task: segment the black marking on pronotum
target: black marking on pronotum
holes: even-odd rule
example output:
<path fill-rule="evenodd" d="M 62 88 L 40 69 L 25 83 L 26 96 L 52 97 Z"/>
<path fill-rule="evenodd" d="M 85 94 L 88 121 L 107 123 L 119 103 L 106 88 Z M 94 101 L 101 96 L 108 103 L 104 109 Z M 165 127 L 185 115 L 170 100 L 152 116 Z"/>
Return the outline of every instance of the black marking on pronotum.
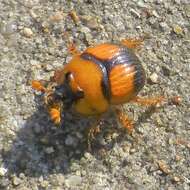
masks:
<path fill-rule="evenodd" d="M 92 55 L 88 53 L 84 53 L 80 55 L 82 56 L 81 57 L 82 59 L 91 61 L 96 64 L 101 68 L 103 75 L 103 76 L 101 84 L 103 93 L 107 100 L 110 101 L 111 95 L 111 90 L 110 83 L 109 79 L 108 70 L 106 66 L 107 64 L 93 55 Z"/>
<path fill-rule="evenodd" d="M 80 99 L 84 97 L 84 92 L 82 91 L 73 92 L 69 83 L 70 79 L 70 77 L 71 73 L 69 71 L 67 74 L 66 72 L 65 79 L 66 79 L 63 84 L 59 85 L 55 87 L 54 96 L 53 96 L 55 101 L 62 101 L 64 105 L 64 109 L 68 109 L 72 106 L 73 102 L 78 101 L 76 100 Z"/>

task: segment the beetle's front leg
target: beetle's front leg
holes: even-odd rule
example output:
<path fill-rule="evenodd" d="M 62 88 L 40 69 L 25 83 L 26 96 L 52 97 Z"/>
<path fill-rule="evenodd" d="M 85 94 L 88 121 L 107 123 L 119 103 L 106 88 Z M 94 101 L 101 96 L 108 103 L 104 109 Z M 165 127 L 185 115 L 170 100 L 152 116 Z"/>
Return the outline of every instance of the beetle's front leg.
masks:
<path fill-rule="evenodd" d="M 44 92 L 48 91 L 47 90 L 42 83 L 43 83 L 43 81 L 33 80 L 31 83 L 32 88 L 37 91 Z"/>
<path fill-rule="evenodd" d="M 41 81 L 33 80 L 32 83 L 32 88 L 35 90 L 39 91 L 43 93 L 45 93 L 44 98 L 44 102 L 48 110 L 48 112 L 52 121 L 55 123 L 53 124 L 59 125 L 61 122 L 61 105 L 58 103 L 56 103 L 52 102 L 52 89 L 50 84 L 49 88 L 44 87 L 43 82 L 45 81 Z M 46 80 L 45 82 L 47 82 Z"/>
<path fill-rule="evenodd" d="M 50 117 L 54 124 L 58 125 L 59 126 L 61 122 L 61 106 L 58 104 L 54 104 L 50 106 L 48 106 L 48 110 Z"/>

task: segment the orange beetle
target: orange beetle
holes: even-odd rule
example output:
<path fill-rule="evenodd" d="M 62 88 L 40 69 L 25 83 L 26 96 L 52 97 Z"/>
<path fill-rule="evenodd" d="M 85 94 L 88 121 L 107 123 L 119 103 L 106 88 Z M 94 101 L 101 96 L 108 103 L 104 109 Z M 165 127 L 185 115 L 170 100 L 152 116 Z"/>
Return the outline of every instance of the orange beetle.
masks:
<path fill-rule="evenodd" d="M 49 81 L 46 88 L 40 81 L 33 81 L 31 86 L 35 89 L 44 93 L 45 95 L 45 103 L 47 106 L 52 120 L 58 125 L 61 121 L 61 112 L 71 108 L 80 114 L 89 116 L 92 115 L 99 117 L 103 113 L 107 111 L 111 106 L 124 104 L 130 101 L 136 102 L 143 105 L 153 105 L 163 100 L 163 97 L 147 99 L 137 97 L 137 95 L 144 85 L 145 83 L 145 72 L 139 60 L 133 50 L 141 44 L 142 40 L 125 39 L 119 44 L 105 43 L 87 48 L 84 52 L 80 53 L 72 46 L 70 48 L 71 53 L 73 53 L 73 59 L 61 69 L 55 72 L 54 76 L 51 81 Z M 126 128 L 131 132 L 133 127 L 132 123 L 122 111 L 117 108 L 116 111 L 119 119 Z"/>

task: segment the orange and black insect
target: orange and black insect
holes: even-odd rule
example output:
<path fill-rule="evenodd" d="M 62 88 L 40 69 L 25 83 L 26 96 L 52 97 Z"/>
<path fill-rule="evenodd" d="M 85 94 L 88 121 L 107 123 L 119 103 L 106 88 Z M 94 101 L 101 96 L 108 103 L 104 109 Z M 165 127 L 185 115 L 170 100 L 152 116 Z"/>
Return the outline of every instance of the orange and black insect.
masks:
<path fill-rule="evenodd" d="M 159 102 L 164 98 L 160 97 L 151 99 L 143 99 L 136 96 L 145 84 L 145 72 L 138 58 L 135 54 L 133 49 L 137 47 L 141 44 L 142 40 L 130 40 L 128 39 L 123 41 L 119 44 L 105 43 L 87 48 L 84 52 L 80 53 L 73 46 L 69 49 L 73 54 L 72 60 L 61 69 L 55 72 L 54 76 L 46 87 L 39 81 L 33 81 L 32 85 L 34 89 L 44 92 L 45 101 L 52 119 L 57 124 L 61 122 L 61 113 L 69 109 L 73 109 L 80 114 L 89 116 L 93 115 L 98 117 L 112 107 L 124 104 L 130 101 L 136 102 L 143 105 L 151 105 Z M 132 127 L 132 124 L 125 114 L 121 110 L 117 108 L 116 111 L 124 127 L 131 131 Z"/>

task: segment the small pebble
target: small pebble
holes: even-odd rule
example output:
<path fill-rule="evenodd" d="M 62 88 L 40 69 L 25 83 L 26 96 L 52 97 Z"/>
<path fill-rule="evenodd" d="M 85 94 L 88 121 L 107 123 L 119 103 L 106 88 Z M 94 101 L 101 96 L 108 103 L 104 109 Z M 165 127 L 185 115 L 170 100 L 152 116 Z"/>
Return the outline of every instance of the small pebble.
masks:
<path fill-rule="evenodd" d="M 31 38 L 33 35 L 33 31 L 29 28 L 25 27 L 23 30 L 23 35 L 26 37 Z"/>
<path fill-rule="evenodd" d="M 84 26 L 83 25 L 80 29 L 80 32 L 86 34 L 90 33 L 90 29 L 88 27 Z"/>
<path fill-rule="evenodd" d="M 40 183 L 44 180 L 43 176 L 40 176 L 38 179 L 38 180 Z"/>
<path fill-rule="evenodd" d="M 149 78 L 150 82 L 154 84 L 158 83 L 158 75 L 156 73 L 152 73 L 154 74 L 151 74 Z"/>
<path fill-rule="evenodd" d="M 74 139 L 73 137 L 69 135 L 66 139 L 65 142 L 65 144 L 69 146 L 73 145 L 75 140 Z"/>
<path fill-rule="evenodd" d="M 33 19 L 37 19 L 38 16 L 37 15 L 33 10 L 30 10 L 29 12 L 31 16 Z"/>
<path fill-rule="evenodd" d="M 76 186 L 81 184 L 82 180 L 82 178 L 80 176 L 74 175 L 72 176 L 70 176 L 67 180 L 66 178 L 65 183 L 67 187 L 71 187 Z"/>
<path fill-rule="evenodd" d="M 182 3 L 181 0 L 174 0 L 175 3 L 179 5 Z"/>
<path fill-rule="evenodd" d="M 96 30 L 100 28 L 100 27 L 96 19 L 92 19 L 88 21 L 87 22 L 87 26 L 91 29 L 96 29 Z"/>
<path fill-rule="evenodd" d="M 0 189 L 3 188 L 4 190 L 4 187 L 8 187 L 8 186 L 10 183 L 9 179 L 4 177 L 5 178 L 0 178 Z"/>
<path fill-rule="evenodd" d="M 190 4 L 187 4 L 185 7 L 185 12 L 188 18 L 189 17 L 190 19 Z"/>
<path fill-rule="evenodd" d="M 20 173 L 19 176 L 19 178 L 24 179 L 26 177 L 24 173 Z"/>
<path fill-rule="evenodd" d="M 47 147 L 45 150 L 45 151 L 47 154 L 51 154 L 55 151 L 53 147 Z"/>
<path fill-rule="evenodd" d="M 169 166 L 163 161 L 161 160 L 157 162 L 160 169 L 163 173 L 167 174 L 171 173 L 171 169 L 170 171 Z"/>
<path fill-rule="evenodd" d="M 63 174 L 54 174 L 50 177 L 50 181 L 51 185 L 57 186 L 58 185 L 63 185 L 65 181 L 65 178 Z"/>
<path fill-rule="evenodd" d="M 92 159 L 92 155 L 90 153 L 86 152 L 85 152 L 84 156 L 87 160 L 91 160 Z"/>
<path fill-rule="evenodd" d="M 54 15 L 50 16 L 50 21 L 55 22 L 61 22 L 59 21 L 63 20 L 64 16 L 63 12 L 56 12 Z"/>
<path fill-rule="evenodd" d="M 169 32 L 170 30 L 170 28 L 166 22 L 162 22 L 159 24 L 163 32 Z"/>
<path fill-rule="evenodd" d="M 183 30 L 179 25 L 175 25 L 173 28 L 173 31 L 178 35 L 183 35 Z"/>
<path fill-rule="evenodd" d="M 175 190 L 175 188 L 171 186 L 172 187 L 168 187 L 167 190 Z"/>
<path fill-rule="evenodd" d="M 9 36 L 14 33 L 15 33 L 16 29 L 17 31 L 17 26 L 15 22 L 13 21 L 11 21 L 7 23 L 0 23 L 0 33 L 5 36 Z"/>
<path fill-rule="evenodd" d="M 42 180 L 40 184 L 42 188 L 44 188 L 48 187 L 49 183 L 47 180 L 43 180 L 43 182 Z"/>
<path fill-rule="evenodd" d="M 134 9 L 130 9 L 130 11 L 132 14 L 138 18 L 142 17 L 141 16 L 139 12 L 138 12 Z"/>
<path fill-rule="evenodd" d="M 136 151 L 136 149 L 132 148 L 130 149 L 130 153 L 135 153 Z"/>
<path fill-rule="evenodd" d="M 50 64 L 49 64 L 45 65 L 46 72 L 47 71 L 52 71 L 54 69 L 52 65 Z"/>
<path fill-rule="evenodd" d="M 180 155 L 176 155 L 175 158 L 176 161 L 178 161 L 182 160 L 182 157 Z"/>
<path fill-rule="evenodd" d="M 175 182 L 179 182 L 180 180 L 180 178 L 176 176 L 174 176 L 173 179 Z"/>
<path fill-rule="evenodd" d="M 49 143 L 49 138 L 47 136 L 43 136 L 45 137 L 40 138 L 40 142 L 43 144 L 45 144 L 45 145 Z"/>
<path fill-rule="evenodd" d="M 78 24 L 80 20 L 79 16 L 77 15 L 76 11 L 72 10 L 73 11 L 70 11 L 69 15 L 70 15 L 72 19 L 75 23 L 76 24 Z"/>
<path fill-rule="evenodd" d="M 159 18 L 159 14 L 155 11 L 157 10 L 153 10 L 152 13 L 152 15 L 158 18 Z"/>
<path fill-rule="evenodd" d="M 12 182 L 14 186 L 18 186 L 22 181 L 21 179 L 15 176 L 14 176 L 12 180 Z"/>
<path fill-rule="evenodd" d="M 146 8 L 147 7 L 143 0 L 139 0 L 138 2 L 137 0 L 137 6 L 141 8 Z"/>
<path fill-rule="evenodd" d="M 7 169 L 3 167 L 0 167 L 0 175 L 1 177 L 5 175 L 7 173 Z"/>
<path fill-rule="evenodd" d="M 171 69 L 167 66 L 162 66 L 162 70 L 164 75 L 166 76 L 170 76 L 171 72 Z"/>
<path fill-rule="evenodd" d="M 171 98 L 171 103 L 175 105 L 180 105 L 182 101 L 182 98 L 179 96 L 175 96 Z"/>

